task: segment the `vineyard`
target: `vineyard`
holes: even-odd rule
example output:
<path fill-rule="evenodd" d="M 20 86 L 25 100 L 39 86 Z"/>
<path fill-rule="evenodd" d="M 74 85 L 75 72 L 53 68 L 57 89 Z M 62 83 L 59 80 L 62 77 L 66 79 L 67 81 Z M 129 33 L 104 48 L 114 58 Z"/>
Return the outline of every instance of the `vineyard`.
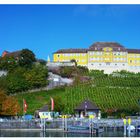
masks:
<path fill-rule="evenodd" d="M 30 113 L 34 114 L 34 111 L 46 104 L 50 104 L 50 97 L 54 97 L 55 106 L 57 106 L 57 102 L 59 104 L 64 104 L 64 108 L 62 109 L 61 107 L 61 112 L 65 113 L 64 114 L 68 113 L 70 114 L 74 113 L 74 108 L 86 99 L 88 99 L 92 101 L 100 108 L 102 112 L 106 112 L 106 110 L 113 109 L 117 110 L 119 112 L 126 110 L 130 111 L 129 115 L 133 111 L 138 112 L 139 110 L 138 99 L 140 99 L 140 76 L 122 77 L 115 77 L 111 75 L 107 75 L 100 73 L 95 75 L 90 73 L 91 80 L 87 82 L 81 83 L 66 87 L 63 87 L 56 89 L 34 93 L 30 93 L 18 95 L 17 97 L 22 107 L 22 99 L 25 98 L 28 104 L 28 113 Z M 61 101 L 56 101 L 58 96 L 59 97 L 61 98 Z"/>
<path fill-rule="evenodd" d="M 127 110 L 139 110 L 138 99 L 140 99 L 140 77 L 114 77 L 110 75 L 109 76 L 105 75 L 95 76 L 93 77 L 91 82 L 77 85 L 66 88 L 65 95 L 65 100 L 67 108 L 65 108 L 65 112 L 69 113 L 73 113 L 75 107 L 83 101 L 83 100 L 88 99 L 94 102 L 102 111 L 106 111 L 108 109 Z"/>

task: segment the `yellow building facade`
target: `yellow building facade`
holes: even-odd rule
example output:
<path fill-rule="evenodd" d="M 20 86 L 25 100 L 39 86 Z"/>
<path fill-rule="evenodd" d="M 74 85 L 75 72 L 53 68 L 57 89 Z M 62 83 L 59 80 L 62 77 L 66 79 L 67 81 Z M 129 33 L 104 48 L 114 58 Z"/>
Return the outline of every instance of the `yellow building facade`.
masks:
<path fill-rule="evenodd" d="M 70 62 L 71 60 L 75 60 L 77 63 L 77 65 L 84 66 L 88 67 L 89 70 L 96 69 L 105 71 L 105 73 L 110 73 L 114 71 L 126 70 L 129 71 L 136 72 L 140 72 L 140 50 L 132 49 L 128 49 L 118 43 L 114 42 L 96 42 L 87 49 L 67 49 L 59 50 L 53 54 L 53 61 L 56 62 Z"/>
<path fill-rule="evenodd" d="M 56 62 L 68 62 L 72 60 L 75 60 L 77 63 L 77 65 L 86 66 L 87 66 L 88 60 L 87 56 L 88 58 L 87 50 L 83 49 L 69 49 L 67 50 L 60 50 L 55 53 L 54 53 L 53 57 L 53 61 Z"/>

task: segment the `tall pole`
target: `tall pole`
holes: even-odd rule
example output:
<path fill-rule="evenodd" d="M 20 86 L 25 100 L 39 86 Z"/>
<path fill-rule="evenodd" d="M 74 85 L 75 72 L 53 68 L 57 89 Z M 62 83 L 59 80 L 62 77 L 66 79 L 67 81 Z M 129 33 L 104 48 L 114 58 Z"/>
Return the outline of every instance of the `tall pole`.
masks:
<path fill-rule="evenodd" d="M 124 136 L 126 136 L 126 128 L 127 130 L 126 123 L 127 123 L 125 118 L 123 119 L 124 125 Z"/>
<path fill-rule="evenodd" d="M 128 131 L 128 135 L 130 138 L 131 130 L 131 118 L 129 118 L 128 121 L 128 129 L 129 127 Z"/>

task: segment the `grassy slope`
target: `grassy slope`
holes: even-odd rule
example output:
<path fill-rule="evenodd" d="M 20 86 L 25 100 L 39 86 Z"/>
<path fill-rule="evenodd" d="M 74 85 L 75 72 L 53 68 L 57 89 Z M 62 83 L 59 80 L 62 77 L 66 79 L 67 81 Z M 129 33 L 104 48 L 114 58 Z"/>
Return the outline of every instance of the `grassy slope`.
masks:
<path fill-rule="evenodd" d="M 49 105 L 50 101 L 50 97 L 58 96 L 62 96 L 62 101 L 65 102 L 65 107 L 64 112 L 67 113 L 67 112 L 72 113 L 74 108 L 85 99 L 89 99 L 96 103 L 102 110 L 111 109 L 109 108 L 124 109 L 133 109 L 138 108 L 138 105 L 137 100 L 140 99 L 140 82 L 139 77 L 135 78 L 130 78 L 108 77 L 101 76 L 94 78 L 93 81 L 87 84 L 83 84 L 75 86 L 65 88 L 61 88 L 48 91 L 37 92 L 33 93 L 29 93 L 25 94 L 17 95 L 19 101 L 22 107 L 22 98 L 26 99 L 28 106 L 28 112 L 26 113 L 32 113 L 39 108 L 48 103 Z"/>
<path fill-rule="evenodd" d="M 47 91 L 43 91 L 31 93 L 28 93 L 20 94 L 16 96 L 19 102 L 21 107 L 23 106 L 23 98 L 25 99 L 28 105 L 27 114 L 29 113 L 30 114 L 34 114 L 34 111 L 38 109 L 47 104 L 50 104 L 50 97 L 59 96 L 60 96 L 60 94 L 63 96 L 65 89 L 63 88 L 58 88 L 56 89 L 55 89 Z"/>

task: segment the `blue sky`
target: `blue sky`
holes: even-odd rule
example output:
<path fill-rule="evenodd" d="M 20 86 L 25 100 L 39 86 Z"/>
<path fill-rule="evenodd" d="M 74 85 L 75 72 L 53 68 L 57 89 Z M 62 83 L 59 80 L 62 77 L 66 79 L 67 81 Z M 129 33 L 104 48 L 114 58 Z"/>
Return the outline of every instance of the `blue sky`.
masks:
<path fill-rule="evenodd" d="M 41 58 L 47 60 L 48 54 L 52 58 L 52 53 L 59 49 L 66 48 L 88 48 L 92 44 L 97 41 L 112 41 L 118 42 L 128 48 L 133 48 L 140 49 L 140 5 L 80 5 L 76 5 L 0 5 L 0 54 L 5 50 L 9 51 L 13 51 L 20 50 L 24 48 L 28 48 L 34 52 L 37 58 Z"/>

